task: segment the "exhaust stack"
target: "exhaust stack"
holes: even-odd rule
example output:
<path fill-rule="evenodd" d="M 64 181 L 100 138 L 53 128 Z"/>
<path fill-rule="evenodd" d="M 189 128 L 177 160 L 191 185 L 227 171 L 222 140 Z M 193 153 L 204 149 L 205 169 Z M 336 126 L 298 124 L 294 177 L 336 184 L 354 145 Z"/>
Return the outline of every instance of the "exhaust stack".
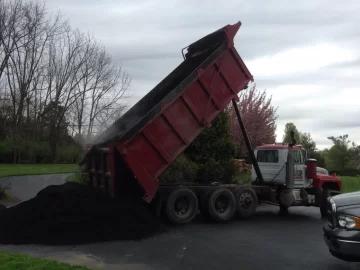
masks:
<path fill-rule="evenodd" d="M 294 187 L 294 163 L 293 152 L 292 150 L 294 145 L 296 145 L 296 141 L 294 135 L 294 131 L 291 131 L 291 136 L 292 142 L 288 144 L 288 150 L 286 166 L 286 187 L 289 189 L 293 189 Z"/>

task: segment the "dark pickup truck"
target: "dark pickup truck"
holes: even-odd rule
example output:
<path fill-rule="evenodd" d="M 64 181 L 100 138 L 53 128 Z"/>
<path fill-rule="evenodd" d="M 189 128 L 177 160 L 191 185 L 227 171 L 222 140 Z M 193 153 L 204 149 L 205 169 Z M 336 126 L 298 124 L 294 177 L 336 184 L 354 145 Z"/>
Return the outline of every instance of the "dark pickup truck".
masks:
<path fill-rule="evenodd" d="M 329 248 L 330 253 L 337 258 L 345 261 L 360 262 L 360 192 L 353 192 L 330 197 L 328 198 L 327 209 L 327 219 L 324 223 L 323 228 L 325 242 Z"/>

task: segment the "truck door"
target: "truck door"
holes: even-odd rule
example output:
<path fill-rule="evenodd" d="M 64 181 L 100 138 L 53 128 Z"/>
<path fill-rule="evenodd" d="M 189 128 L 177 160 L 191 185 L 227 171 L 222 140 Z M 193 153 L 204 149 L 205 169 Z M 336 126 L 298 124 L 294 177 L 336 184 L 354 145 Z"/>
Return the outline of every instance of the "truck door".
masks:
<path fill-rule="evenodd" d="M 256 158 L 265 183 L 283 183 L 285 179 L 283 175 L 285 172 L 283 161 L 279 155 L 279 149 L 260 149 L 255 151 Z M 253 167 L 252 174 L 252 178 L 254 182 L 256 178 L 256 174 Z"/>
<path fill-rule="evenodd" d="M 301 150 L 293 150 L 294 162 L 294 172 L 295 178 L 294 187 L 297 188 L 301 188 L 306 186 L 305 179 L 306 181 L 305 172 L 305 160 L 303 157 Z"/>

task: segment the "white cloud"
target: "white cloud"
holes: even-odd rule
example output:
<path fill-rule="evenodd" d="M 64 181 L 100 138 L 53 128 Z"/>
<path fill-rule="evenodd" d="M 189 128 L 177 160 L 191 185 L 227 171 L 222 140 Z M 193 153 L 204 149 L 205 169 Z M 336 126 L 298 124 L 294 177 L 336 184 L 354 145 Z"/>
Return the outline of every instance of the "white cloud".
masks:
<path fill-rule="evenodd" d="M 258 0 L 248 1 L 228 0 L 226 4 L 213 0 L 189 1 L 139 0 L 135 2 L 127 0 L 120 1 L 112 0 L 97 1 L 93 0 L 49 0 L 48 5 L 52 12 L 58 8 L 69 20 L 71 25 L 79 28 L 85 32 L 90 31 L 95 37 L 103 42 L 112 54 L 131 74 L 133 96 L 130 102 L 133 104 L 149 91 L 181 62 L 181 49 L 201 37 L 227 24 L 233 24 L 240 20 L 243 23 L 235 39 L 235 46 L 256 80 L 260 89 L 266 89 L 273 98 L 274 105 L 279 107 L 279 114 L 277 136 L 281 140 L 285 122 L 294 122 L 300 131 L 310 132 L 320 148 L 329 147 L 332 143 L 325 137 L 334 135 L 349 134 L 350 139 L 360 144 L 360 120 L 358 81 L 360 74 L 360 55 L 358 51 L 360 40 L 358 33 L 360 1 L 350 1 L 346 4 L 333 0 L 305 0 L 297 3 L 284 0 L 279 0 L 269 3 Z"/>
<path fill-rule="evenodd" d="M 314 71 L 330 65 L 347 62 L 352 60 L 358 56 L 356 52 L 338 46 L 333 44 L 327 44 L 323 43 L 301 48 L 292 48 L 276 54 L 259 58 L 248 62 L 247 65 L 252 72 L 258 77 L 268 77 L 286 75 L 296 73 L 306 73 Z"/>

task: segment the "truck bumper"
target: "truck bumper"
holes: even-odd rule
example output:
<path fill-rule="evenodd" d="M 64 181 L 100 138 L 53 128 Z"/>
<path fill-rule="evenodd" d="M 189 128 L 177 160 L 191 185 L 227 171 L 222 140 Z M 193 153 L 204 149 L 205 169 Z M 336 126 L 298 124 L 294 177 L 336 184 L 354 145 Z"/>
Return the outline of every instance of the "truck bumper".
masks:
<path fill-rule="evenodd" d="M 323 227 L 324 238 L 325 242 L 328 247 L 331 254 L 335 257 L 342 260 L 352 262 L 360 262 L 360 241 L 358 241 L 360 235 L 360 231 L 356 231 L 339 228 L 332 229 L 326 222 Z"/>

